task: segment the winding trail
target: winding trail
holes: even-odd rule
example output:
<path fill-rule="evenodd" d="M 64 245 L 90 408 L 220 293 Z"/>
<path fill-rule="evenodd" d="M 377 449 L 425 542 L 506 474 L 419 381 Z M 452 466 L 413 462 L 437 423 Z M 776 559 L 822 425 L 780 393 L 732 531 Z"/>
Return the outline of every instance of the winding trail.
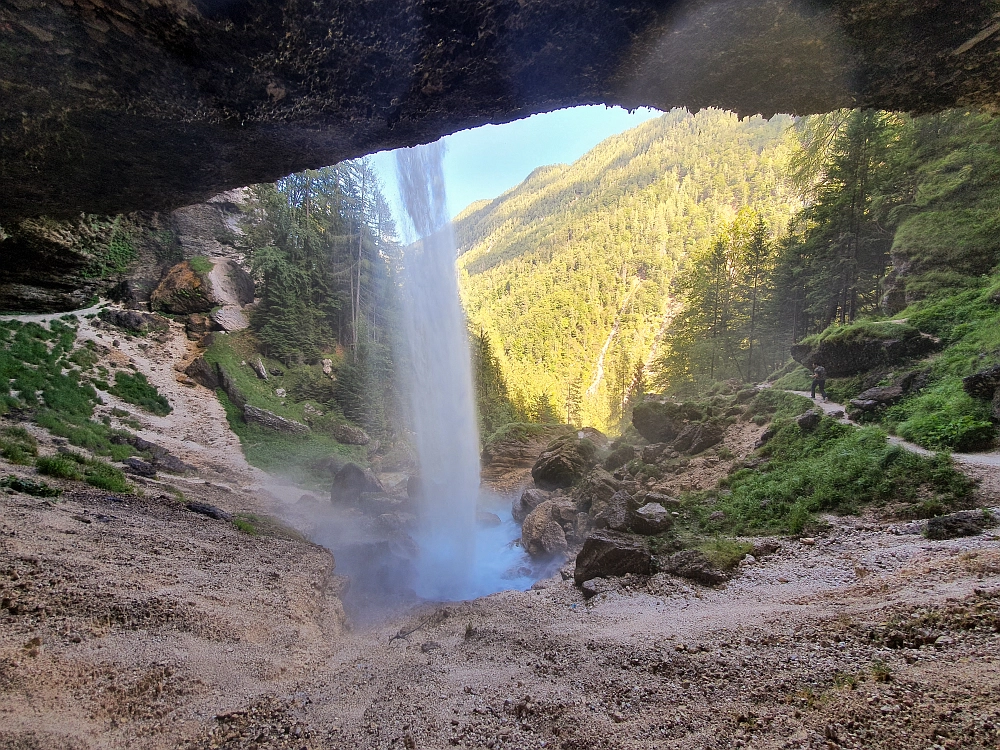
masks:
<path fill-rule="evenodd" d="M 952 459 L 958 463 L 970 466 L 1000 468 L 1000 451 L 990 451 L 977 453 L 951 453 Z M 837 417 L 841 423 L 860 426 L 847 416 L 847 411 L 844 405 L 825 400 L 816 401 L 816 405 L 821 408 L 826 415 Z M 929 450 L 895 435 L 891 435 L 887 438 L 890 444 L 897 445 L 918 454 L 928 456 L 935 455 L 934 451 Z M 811 398 L 810 393 L 806 391 L 786 391 L 807 398 Z"/>
<path fill-rule="evenodd" d="M 637 278 L 634 279 L 632 288 L 626 296 L 620 306 L 611 330 L 603 346 L 597 362 L 597 373 L 594 379 L 586 391 L 586 396 L 593 396 L 596 392 L 599 385 L 604 376 L 604 359 L 611 344 L 619 329 L 621 315 L 639 287 L 641 282 Z"/>

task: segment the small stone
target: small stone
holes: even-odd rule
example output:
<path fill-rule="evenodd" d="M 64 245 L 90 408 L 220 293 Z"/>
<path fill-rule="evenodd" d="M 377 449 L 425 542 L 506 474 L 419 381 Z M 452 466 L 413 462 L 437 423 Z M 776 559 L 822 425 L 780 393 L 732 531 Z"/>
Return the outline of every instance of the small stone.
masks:
<path fill-rule="evenodd" d="M 816 541 L 814 538 L 804 537 L 799 540 L 804 545 L 815 545 Z"/>

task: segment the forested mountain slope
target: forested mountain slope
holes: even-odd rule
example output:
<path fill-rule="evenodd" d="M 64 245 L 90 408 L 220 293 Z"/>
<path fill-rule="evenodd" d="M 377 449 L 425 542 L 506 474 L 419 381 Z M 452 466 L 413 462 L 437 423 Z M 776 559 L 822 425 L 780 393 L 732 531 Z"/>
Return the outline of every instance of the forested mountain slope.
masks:
<path fill-rule="evenodd" d="M 461 292 L 472 326 L 491 338 L 515 401 L 531 412 L 555 411 L 561 418 L 605 427 L 617 423 L 629 389 L 639 382 L 639 366 L 648 359 L 670 306 L 669 285 L 685 256 L 704 250 L 717 230 L 746 206 L 756 210 L 773 232 L 781 231 L 799 204 L 795 192 L 784 181 L 784 165 L 793 144 L 789 117 L 739 119 L 731 113 L 708 109 L 695 115 L 679 109 L 601 143 L 573 164 L 539 167 L 522 184 L 489 203 L 475 203 L 456 219 Z"/>

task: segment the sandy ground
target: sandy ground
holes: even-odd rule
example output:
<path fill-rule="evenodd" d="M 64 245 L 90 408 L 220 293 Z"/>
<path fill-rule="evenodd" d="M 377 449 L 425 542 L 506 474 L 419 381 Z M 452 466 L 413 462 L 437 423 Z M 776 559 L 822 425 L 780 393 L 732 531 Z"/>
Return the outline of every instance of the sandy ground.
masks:
<path fill-rule="evenodd" d="M 871 518 L 830 518 L 828 530 L 814 540 L 781 540 L 778 553 L 741 564 L 739 577 L 719 588 L 704 588 L 663 575 L 623 579 L 589 601 L 559 573 L 524 592 L 503 592 L 469 602 L 410 605 L 362 628 L 343 612 L 339 597 L 345 582 L 336 577 L 330 553 L 278 527 L 255 536 L 186 509 L 175 494 L 147 484 L 144 497 L 114 496 L 66 483 L 67 493 L 57 503 L 14 493 L 0 494 L 0 749 L 321 748 L 562 748 L 569 750 L 652 748 L 1000 748 L 1000 539 L 995 531 L 961 540 L 933 541 Z M 173 368 L 189 354 L 182 334 L 159 348 L 120 336 L 117 350 L 170 394 L 176 413 L 164 421 L 142 416 L 144 434 L 199 466 L 202 476 L 181 487 L 186 497 L 236 511 L 273 507 L 274 499 L 251 488 L 262 478 L 246 467 L 214 401 L 203 389 L 182 386 Z M 111 333 L 90 330 L 100 343 L 109 344 Z M 0 473 L 32 473 L 0 463 Z"/>

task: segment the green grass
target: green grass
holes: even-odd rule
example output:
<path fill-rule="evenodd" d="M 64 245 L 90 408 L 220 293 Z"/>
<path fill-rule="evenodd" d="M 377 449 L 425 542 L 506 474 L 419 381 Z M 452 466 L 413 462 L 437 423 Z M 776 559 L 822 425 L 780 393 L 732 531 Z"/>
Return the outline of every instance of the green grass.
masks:
<path fill-rule="evenodd" d="M 207 275 L 212 271 L 214 264 L 206 258 L 200 256 L 196 256 L 191 258 L 188 262 L 194 272 L 201 275 Z"/>
<path fill-rule="evenodd" d="M 39 497 L 57 497 L 62 494 L 62 490 L 51 486 L 44 482 L 9 475 L 0 482 L 0 487 L 8 488 L 20 492 Z"/>
<path fill-rule="evenodd" d="M 125 401 L 140 407 L 157 416 L 165 416 L 170 413 L 171 408 L 167 399 L 161 395 L 154 385 L 150 384 L 145 376 L 140 373 L 131 374 L 123 372 L 117 372 L 115 379 L 115 384 L 107 390 Z"/>
<path fill-rule="evenodd" d="M 814 402 L 808 398 L 774 388 L 761 390 L 748 404 L 745 414 L 746 418 L 762 417 L 766 420 L 783 419 L 800 415 L 814 406 Z"/>
<path fill-rule="evenodd" d="M 724 571 L 733 569 L 743 558 L 753 550 L 753 544 L 720 536 L 716 536 L 697 545 L 697 549 L 703 553 L 708 561 L 714 566 Z"/>
<path fill-rule="evenodd" d="M 68 452 L 39 458 L 37 464 L 39 473 L 57 478 L 86 482 L 91 485 L 106 490 L 116 492 L 128 492 L 132 489 L 121 470 L 103 461 L 96 459 L 89 459 L 79 454 Z"/>
<path fill-rule="evenodd" d="M 947 454 L 923 457 L 887 443 L 885 432 L 875 427 L 855 428 L 825 417 L 814 431 L 805 434 L 794 422 L 779 423 L 777 433 L 758 453 L 769 461 L 756 469 L 742 469 L 721 482 L 726 491 L 718 493 L 716 503 L 702 507 L 695 503 L 691 510 L 697 516 L 702 532 L 747 534 L 762 533 L 799 533 L 816 524 L 816 514 L 821 512 L 856 513 L 866 506 L 890 507 L 894 515 L 905 517 L 926 517 L 967 506 L 970 501 L 973 483 L 956 470 Z M 714 510 L 722 511 L 725 517 L 714 521 L 708 516 Z"/>
<path fill-rule="evenodd" d="M 784 374 L 773 382 L 773 388 L 783 390 L 809 391 L 811 387 L 812 379 L 810 372 L 800 365 L 788 372 Z"/>
<path fill-rule="evenodd" d="M 38 473 L 56 478 L 66 479 L 80 481 L 84 478 L 81 463 L 66 454 L 58 454 L 51 456 L 45 456 L 38 459 L 37 463 Z"/>
<path fill-rule="evenodd" d="M 553 433 L 553 425 L 536 423 L 512 422 L 501 427 L 483 441 L 486 446 L 505 441 L 523 442 L 535 437 Z M 567 427 L 566 432 L 571 431 Z"/>
<path fill-rule="evenodd" d="M 31 464 L 38 452 L 36 439 L 22 427 L 14 426 L 0 430 L 0 455 L 11 463 L 25 465 Z"/>

